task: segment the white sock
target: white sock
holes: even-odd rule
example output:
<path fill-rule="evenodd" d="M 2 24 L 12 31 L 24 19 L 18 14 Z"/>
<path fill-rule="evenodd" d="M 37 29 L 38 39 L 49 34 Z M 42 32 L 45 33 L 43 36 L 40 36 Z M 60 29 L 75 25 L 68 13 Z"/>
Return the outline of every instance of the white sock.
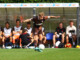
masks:
<path fill-rule="evenodd" d="M 73 42 L 73 45 L 75 45 L 75 42 Z"/>

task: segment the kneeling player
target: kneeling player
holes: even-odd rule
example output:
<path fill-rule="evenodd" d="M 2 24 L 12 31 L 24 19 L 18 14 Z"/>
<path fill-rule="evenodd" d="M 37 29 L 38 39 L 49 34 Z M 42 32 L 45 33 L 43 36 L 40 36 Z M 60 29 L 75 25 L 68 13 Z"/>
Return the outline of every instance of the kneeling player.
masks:
<path fill-rule="evenodd" d="M 14 26 L 13 31 L 13 43 L 15 48 L 15 44 L 16 46 L 19 42 L 19 38 L 22 33 L 22 26 L 20 26 L 20 20 L 18 18 L 16 21 L 16 26 Z M 21 45 L 21 44 L 20 43 L 20 45 Z"/>
<path fill-rule="evenodd" d="M 4 47 L 9 45 L 12 46 L 12 36 L 11 38 L 12 34 L 12 30 L 9 26 L 9 22 L 6 22 L 5 24 L 5 28 L 3 30 L 3 48 L 6 48 Z"/>
<path fill-rule="evenodd" d="M 24 29 L 24 33 L 23 33 L 20 35 L 22 46 L 25 46 L 26 48 L 33 43 L 33 40 L 27 32 L 27 29 Z"/>

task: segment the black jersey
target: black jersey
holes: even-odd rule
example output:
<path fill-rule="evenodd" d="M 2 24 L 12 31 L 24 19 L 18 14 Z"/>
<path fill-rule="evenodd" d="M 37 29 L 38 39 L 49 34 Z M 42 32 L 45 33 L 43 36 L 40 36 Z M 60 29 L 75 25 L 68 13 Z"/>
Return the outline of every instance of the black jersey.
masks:
<path fill-rule="evenodd" d="M 66 32 L 65 29 L 65 28 L 60 29 L 58 26 L 56 29 L 57 34 Z"/>
<path fill-rule="evenodd" d="M 42 17 L 44 18 L 40 20 L 38 16 L 37 16 L 32 19 L 33 23 L 33 26 L 38 26 L 42 25 L 45 20 L 45 17 Z"/>
<path fill-rule="evenodd" d="M 26 41 L 31 39 L 29 34 L 27 33 L 22 33 L 20 36 L 20 37 L 22 40 L 22 42 L 28 42 Z"/>

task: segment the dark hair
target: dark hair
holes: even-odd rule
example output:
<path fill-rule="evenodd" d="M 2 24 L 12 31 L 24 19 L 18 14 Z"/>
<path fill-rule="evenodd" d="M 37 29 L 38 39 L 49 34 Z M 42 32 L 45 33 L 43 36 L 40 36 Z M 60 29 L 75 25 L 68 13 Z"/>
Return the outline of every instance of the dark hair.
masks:
<path fill-rule="evenodd" d="M 31 22 L 27 22 L 27 24 L 31 24 Z"/>
<path fill-rule="evenodd" d="M 63 24 L 63 22 L 59 22 L 59 24 Z"/>
<path fill-rule="evenodd" d="M 18 20 L 20 23 L 20 19 L 16 19 L 16 23 Z"/>
<path fill-rule="evenodd" d="M 71 19 L 70 22 L 73 22 Z"/>
<path fill-rule="evenodd" d="M 23 32 L 26 32 L 27 30 L 28 29 L 24 29 Z"/>
<path fill-rule="evenodd" d="M 8 21 L 4 24 L 9 24 L 10 25 Z"/>

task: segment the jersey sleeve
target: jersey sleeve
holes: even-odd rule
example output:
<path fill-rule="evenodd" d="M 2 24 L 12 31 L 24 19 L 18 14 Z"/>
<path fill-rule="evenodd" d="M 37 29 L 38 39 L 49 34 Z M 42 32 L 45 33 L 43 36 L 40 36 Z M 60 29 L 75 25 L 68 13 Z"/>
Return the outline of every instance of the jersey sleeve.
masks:
<path fill-rule="evenodd" d="M 14 27 L 13 26 L 12 31 L 14 31 Z"/>
<path fill-rule="evenodd" d="M 11 32 L 13 32 L 13 28 L 11 28 Z"/>
<path fill-rule="evenodd" d="M 1 26 L 1 30 L 3 33 L 3 28 Z"/>
<path fill-rule="evenodd" d="M 21 27 L 21 30 L 23 30 L 23 27 Z"/>
<path fill-rule="evenodd" d="M 64 32 L 66 32 L 66 29 L 64 27 Z"/>
<path fill-rule="evenodd" d="M 56 28 L 55 32 L 57 32 L 58 29 Z"/>
<path fill-rule="evenodd" d="M 45 20 L 50 18 L 50 16 L 45 16 L 44 18 Z"/>

